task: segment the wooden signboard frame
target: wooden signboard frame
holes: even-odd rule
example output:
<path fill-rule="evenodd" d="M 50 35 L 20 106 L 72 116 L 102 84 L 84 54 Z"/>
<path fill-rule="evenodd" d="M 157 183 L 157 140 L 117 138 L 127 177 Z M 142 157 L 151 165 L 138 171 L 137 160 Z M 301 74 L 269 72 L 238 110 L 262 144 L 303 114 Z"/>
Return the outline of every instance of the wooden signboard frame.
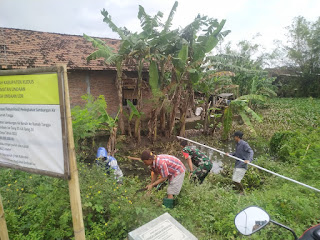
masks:
<path fill-rule="evenodd" d="M 57 65 L 57 66 L 29 69 L 7 70 L 0 70 L 0 76 L 21 75 L 57 73 L 58 81 L 60 105 L 61 121 L 63 147 L 64 165 L 64 174 L 60 174 L 52 172 L 35 169 L 32 169 L 19 166 L 4 164 L 0 164 L 0 167 L 12 168 L 33 173 L 66 179 L 68 179 L 70 200 L 74 233 L 75 239 L 77 240 L 81 240 L 85 239 L 85 231 L 84 227 L 79 182 L 76 160 L 74 144 L 72 125 L 71 113 L 69 95 L 67 72 L 65 65 Z M 3 207 L 1 204 L 0 211 L 0 229 L 6 229 Z M 8 238 L 0 235 L 1 240 L 7 240 Z"/>
<path fill-rule="evenodd" d="M 6 70 L 0 70 L 0 76 L 24 75 L 39 74 L 44 74 L 57 73 L 58 81 L 59 92 L 60 108 L 60 113 L 62 133 L 63 150 L 64 164 L 64 174 L 61 174 L 48 171 L 30 168 L 24 167 L 18 165 L 8 164 L 4 164 L 0 162 L 0 167 L 11 168 L 37 174 L 67 179 L 70 177 L 69 174 L 68 150 L 67 141 L 68 143 L 68 138 L 66 118 L 66 113 L 67 109 L 66 104 L 66 92 L 68 92 L 65 88 L 63 70 L 63 66 L 52 66 L 54 67 L 36 68 L 28 69 Z"/>

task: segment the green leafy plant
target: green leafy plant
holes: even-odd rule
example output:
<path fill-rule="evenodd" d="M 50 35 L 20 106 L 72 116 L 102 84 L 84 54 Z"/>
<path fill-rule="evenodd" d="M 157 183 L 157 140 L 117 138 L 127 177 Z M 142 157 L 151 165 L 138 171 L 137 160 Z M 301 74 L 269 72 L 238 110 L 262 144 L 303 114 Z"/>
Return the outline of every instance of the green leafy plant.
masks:
<path fill-rule="evenodd" d="M 72 119 L 74 138 L 75 146 L 76 150 L 79 155 L 79 158 L 85 158 L 88 154 L 88 147 L 86 143 L 89 140 L 93 141 L 95 136 L 98 131 L 103 130 L 107 132 L 110 136 L 108 144 L 108 151 L 113 153 L 115 146 L 117 126 L 117 122 L 118 120 L 117 115 L 114 119 L 106 112 L 107 104 L 103 95 L 101 95 L 96 99 L 91 95 L 85 95 L 81 97 L 86 103 L 84 107 L 77 106 L 72 109 Z"/>
<path fill-rule="evenodd" d="M 94 136 L 96 132 L 99 128 L 103 128 L 104 120 L 107 120 L 108 116 L 105 110 L 107 106 L 105 101 L 104 96 L 100 95 L 96 100 L 92 95 L 83 95 L 82 98 L 86 103 L 84 107 L 77 106 L 72 109 L 72 119 L 75 145 L 77 149 L 79 145 L 79 141 Z"/>

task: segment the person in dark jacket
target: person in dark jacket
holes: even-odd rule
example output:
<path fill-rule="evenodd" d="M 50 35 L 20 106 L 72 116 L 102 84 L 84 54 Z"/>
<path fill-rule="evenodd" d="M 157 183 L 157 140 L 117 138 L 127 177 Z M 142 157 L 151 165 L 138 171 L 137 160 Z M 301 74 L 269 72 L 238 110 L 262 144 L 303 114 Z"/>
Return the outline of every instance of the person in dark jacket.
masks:
<path fill-rule="evenodd" d="M 244 189 L 242 183 L 241 185 L 241 180 L 242 180 L 248 168 L 247 163 L 251 162 L 253 159 L 254 152 L 247 142 L 246 142 L 242 139 L 243 135 L 244 134 L 240 131 L 236 131 L 233 136 L 237 144 L 236 145 L 236 150 L 235 152 L 230 154 L 231 155 L 241 159 L 245 161 L 244 162 L 237 160 L 236 159 L 235 167 L 233 173 L 232 179 L 237 188 L 240 190 L 240 194 L 244 194 Z M 230 153 L 226 153 L 227 156 Z"/>

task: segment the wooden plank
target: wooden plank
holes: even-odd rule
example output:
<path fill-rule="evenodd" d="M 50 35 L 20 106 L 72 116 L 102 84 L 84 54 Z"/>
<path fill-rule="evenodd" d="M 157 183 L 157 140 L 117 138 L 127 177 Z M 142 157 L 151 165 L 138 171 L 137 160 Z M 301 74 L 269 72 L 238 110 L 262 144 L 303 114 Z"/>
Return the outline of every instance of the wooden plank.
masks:
<path fill-rule="evenodd" d="M 64 87 L 65 93 L 65 102 L 67 123 L 68 135 L 69 164 L 70 172 L 70 178 L 68 182 L 69 186 L 70 203 L 71 207 L 73 225 L 75 240 L 85 240 L 85 232 L 83 220 L 83 217 L 81 201 L 80 190 L 78 172 L 77 168 L 75 151 L 73 135 L 72 122 L 70 105 L 68 85 L 68 81 L 66 67 L 65 65 L 58 67 L 63 68 Z"/>
<path fill-rule="evenodd" d="M 68 153 L 68 137 L 67 128 L 65 100 L 66 97 L 64 93 L 64 87 L 65 89 L 63 78 L 64 80 L 64 68 L 62 67 L 57 67 L 58 82 L 59 88 L 59 92 L 60 110 L 60 114 L 62 133 L 63 148 L 64 162 L 64 177 L 65 179 L 69 179 L 70 175 L 69 163 L 68 158 L 69 160 Z"/>
<path fill-rule="evenodd" d="M 8 232 L 5 218 L 4 213 L 4 207 L 3 209 L 1 194 L 0 197 L 0 240 L 9 240 Z"/>

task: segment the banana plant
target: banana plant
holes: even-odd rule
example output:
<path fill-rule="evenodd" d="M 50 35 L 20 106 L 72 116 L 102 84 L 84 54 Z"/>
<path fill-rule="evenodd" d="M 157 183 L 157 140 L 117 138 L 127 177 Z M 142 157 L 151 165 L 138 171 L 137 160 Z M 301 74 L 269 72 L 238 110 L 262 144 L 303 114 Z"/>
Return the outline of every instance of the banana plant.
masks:
<path fill-rule="evenodd" d="M 140 122 L 142 115 L 143 117 L 143 112 L 140 112 L 134 105 L 130 100 L 127 100 L 128 105 L 130 108 L 130 114 L 128 119 L 128 123 L 130 126 L 130 122 L 131 122 L 133 118 L 135 118 L 135 122 Z M 139 125 L 135 123 L 135 130 L 134 128 L 135 135 L 138 135 L 139 130 L 140 132 Z M 129 129 L 131 132 L 131 127 Z"/>
<path fill-rule="evenodd" d="M 104 17 L 103 21 L 108 24 L 111 30 L 118 34 L 120 36 L 121 40 L 120 46 L 117 55 L 116 59 L 117 75 L 118 95 L 119 95 L 120 113 L 121 119 L 123 119 L 122 100 L 122 78 L 121 80 L 122 72 L 122 65 L 125 60 L 132 60 L 136 63 L 138 75 L 137 83 L 138 105 L 138 110 L 141 111 L 142 107 L 142 90 L 141 92 L 142 84 L 142 73 L 145 60 L 145 57 L 149 52 L 146 40 L 147 30 L 150 26 L 146 24 L 142 33 L 131 33 L 128 29 L 119 27 L 113 22 L 111 17 L 109 13 L 104 9 L 100 12 Z M 138 129 L 139 131 L 135 131 L 135 137 L 138 139 L 139 143 L 141 138 L 140 134 L 140 118 L 137 118 L 135 129 Z M 144 10 L 140 5 L 139 8 L 138 18 L 142 21 L 145 15 Z M 161 13 L 159 12 L 154 19 L 155 19 L 156 21 L 157 17 L 161 17 Z M 124 122 L 122 120 L 121 124 Z M 121 100 L 120 98 L 121 94 Z"/>
<path fill-rule="evenodd" d="M 162 15 L 161 11 L 152 17 L 146 13 L 143 7 L 139 6 L 139 12 L 138 16 L 143 30 L 141 34 L 147 40 L 145 40 L 148 44 L 148 48 L 149 52 L 145 59 L 149 64 L 149 83 L 152 93 L 152 99 L 150 101 L 154 107 L 151 110 L 148 124 L 149 128 L 149 137 L 151 141 L 155 141 L 157 137 L 157 125 L 158 115 L 161 114 L 160 119 L 160 126 L 163 133 L 165 128 L 165 106 L 168 102 L 168 95 L 165 93 L 167 85 L 171 82 L 168 78 L 168 72 L 172 66 L 171 61 L 171 56 L 175 54 L 181 47 L 179 34 L 179 30 L 170 30 L 173 18 L 179 2 L 175 2 L 165 23 L 161 23 Z"/>
<path fill-rule="evenodd" d="M 98 50 L 96 50 L 87 57 L 87 61 L 88 61 L 100 58 L 104 58 L 106 64 L 113 64 L 116 66 L 117 74 L 117 79 L 116 83 L 118 99 L 119 103 L 119 123 L 121 134 L 124 134 L 125 131 L 124 126 L 123 112 L 122 99 L 123 95 L 122 90 L 122 65 L 125 59 L 127 58 L 128 54 L 126 49 L 126 45 L 122 42 L 118 51 L 119 52 L 115 52 L 115 50 L 107 45 L 105 42 L 99 39 L 95 39 L 88 36 L 84 34 L 84 38 L 88 41 L 92 43 L 93 47 Z"/>
<path fill-rule="evenodd" d="M 219 90 L 223 87 L 232 85 L 232 81 L 230 77 L 234 75 L 234 73 L 230 72 L 217 72 L 213 70 L 209 70 L 205 67 L 203 68 L 203 72 L 201 75 L 201 80 L 196 84 L 195 85 L 195 90 L 203 94 L 204 94 L 204 105 L 205 103 L 204 110 L 205 115 L 204 120 L 204 132 L 208 134 L 208 128 L 210 124 L 210 114 L 209 98 L 217 94 Z M 210 109 L 212 110 L 217 110 L 214 105 L 214 107 Z"/>
<path fill-rule="evenodd" d="M 216 19 L 210 18 L 206 16 L 202 16 L 198 15 L 193 22 L 186 26 L 181 32 L 181 36 L 187 43 L 187 60 L 183 65 L 181 61 L 173 62 L 173 64 L 178 71 L 176 71 L 177 79 L 182 71 L 178 68 L 184 67 L 183 73 L 188 73 L 184 75 L 187 77 L 181 83 L 181 89 L 178 93 L 184 92 L 186 96 L 193 96 L 193 91 L 194 85 L 201 79 L 202 71 L 201 66 L 204 64 L 206 55 L 217 45 L 219 41 L 225 37 L 230 31 L 222 31 L 225 24 L 226 20 L 219 21 Z M 189 97 L 185 97 L 181 103 L 180 114 L 180 136 L 184 136 L 185 130 L 186 113 L 189 106 L 192 101 Z M 182 99 L 178 97 L 179 100 Z"/>
<path fill-rule="evenodd" d="M 251 122 L 251 120 L 256 120 L 254 121 L 262 122 L 262 118 L 254 111 L 248 106 L 249 101 L 254 99 L 257 100 L 264 101 L 265 99 L 263 96 L 259 95 L 247 95 L 239 97 L 235 100 L 231 101 L 229 106 L 225 109 L 224 113 L 223 126 L 223 133 L 222 138 L 226 140 L 231 129 L 233 116 L 235 114 L 239 114 L 243 121 L 250 129 L 254 134 L 256 134 L 255 130 Z"/>

